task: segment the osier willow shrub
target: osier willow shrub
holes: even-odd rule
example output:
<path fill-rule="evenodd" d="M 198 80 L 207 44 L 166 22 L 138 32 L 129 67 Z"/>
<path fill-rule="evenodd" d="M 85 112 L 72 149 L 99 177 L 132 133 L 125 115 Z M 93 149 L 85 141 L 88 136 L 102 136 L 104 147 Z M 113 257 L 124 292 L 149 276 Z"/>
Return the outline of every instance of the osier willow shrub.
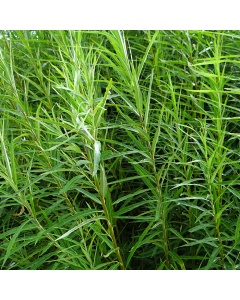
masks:
<path fill-rule="evenodd" d="M 239 269 L 240 233 L 239 201 L 240 197 L 239 161 L 240 114 L 239 59 L 240 31 L 2 31 L 0 41 L 0 138 L 1 146 L 0 169 L 0 263 L 2 269 L 210 269 Z"/>

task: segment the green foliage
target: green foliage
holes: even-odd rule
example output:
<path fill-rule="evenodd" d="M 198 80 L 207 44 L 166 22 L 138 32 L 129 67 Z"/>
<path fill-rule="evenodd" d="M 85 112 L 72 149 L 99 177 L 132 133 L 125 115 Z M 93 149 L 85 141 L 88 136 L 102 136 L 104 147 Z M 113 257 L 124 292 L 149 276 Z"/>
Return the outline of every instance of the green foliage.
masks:
<path fill-rule="evenodd" d="M 239 97 L 239 31 L 2 31 L 0 41 L 0 152 L 0 264 L 2 269 L 95 269 L 156 269 L 239 269 L 240 250 L 239 135 L 240 102 Z"/>

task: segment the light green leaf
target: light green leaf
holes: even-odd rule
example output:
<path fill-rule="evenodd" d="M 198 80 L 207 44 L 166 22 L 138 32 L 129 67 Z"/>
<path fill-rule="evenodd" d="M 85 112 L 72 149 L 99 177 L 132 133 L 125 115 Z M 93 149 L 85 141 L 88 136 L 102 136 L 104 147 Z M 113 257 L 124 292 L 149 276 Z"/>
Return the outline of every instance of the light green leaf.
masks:
<path fill-rule="evenodd" d="M 91 219 L 85 221 L 71 229 L 61 236 L 54 241 L 56 241 L 60 240 L 68 236 L 73 232 L 82 227 L 85 226 L 85 225 L 90 223 L 101 219 L 104 220 L 107 218 L 103 217 L 99 216 L 101 217 L 95 217 Z"/>
<path fill-rule="evenodd" d="M 94 168 L 92 176 L 95 176 L 96 175 L 99 168 L 100 159 L 101 155 L 101 145 L 100 141 L 95 141 L 94 146 Z"/>

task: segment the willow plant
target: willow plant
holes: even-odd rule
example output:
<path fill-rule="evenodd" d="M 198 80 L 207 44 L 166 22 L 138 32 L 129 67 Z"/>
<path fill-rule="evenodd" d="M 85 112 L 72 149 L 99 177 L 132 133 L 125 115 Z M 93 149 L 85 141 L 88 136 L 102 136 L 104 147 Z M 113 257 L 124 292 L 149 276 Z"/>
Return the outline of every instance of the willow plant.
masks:
<path fill-rule="evenodd" d="M 183 269 L 239 269 L 240 234 L 239 185 L 239 88 L 238 84 L 239 62 L 239 31 L 84 31 L 2 31 L 0 38 L 0 138 L 1 146 L 0 169 L 0 219 L 1 233 L 0 260 L 2 269 L 55 269 L 104 270 Z"/>

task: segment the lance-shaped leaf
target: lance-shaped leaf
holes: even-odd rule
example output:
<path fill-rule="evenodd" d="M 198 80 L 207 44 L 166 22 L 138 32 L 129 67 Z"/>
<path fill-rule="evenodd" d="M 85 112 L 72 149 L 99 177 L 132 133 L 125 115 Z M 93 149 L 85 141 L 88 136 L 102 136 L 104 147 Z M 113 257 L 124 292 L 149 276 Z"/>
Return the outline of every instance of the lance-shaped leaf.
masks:
<path fill-rule="evenodd" d="M 94 146 L 94 167 L 93 174 L 91 175 L 95 176 L 96 175 L 99 168 L 100 159 L 101 155 L 101 145 L 100 141 L 95 141 Z"/>

